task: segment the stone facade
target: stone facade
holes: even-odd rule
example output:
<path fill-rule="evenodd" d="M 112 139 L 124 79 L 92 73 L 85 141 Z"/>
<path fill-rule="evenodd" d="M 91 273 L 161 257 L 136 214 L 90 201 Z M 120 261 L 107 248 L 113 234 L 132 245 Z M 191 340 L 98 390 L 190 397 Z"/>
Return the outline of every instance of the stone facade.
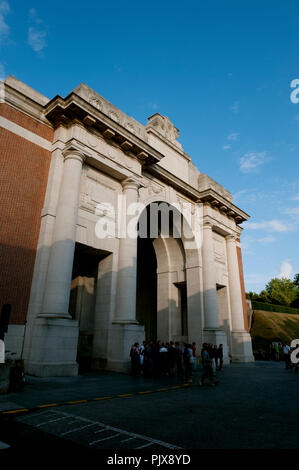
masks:
<path fill-rule="evenodd" d="M 2 294 L 2 303 L 12 303 L 13 313 L 6 341 L 23 354 L 27 372 L 37 376 L 76 375 L 79 365 L 116 370 L 127 370 L 131 343 L 152 339 L 223 343 L 226 361 L 253 361 L 251 341 L 248 331 L 240 242 L 241 228 L 239 224 L 248 219 L 248 215 L 234 205 L 232 194 L 208 176 L 199 172 L 178 141 L 179 131 L 168 118 L 157 113 L 149 118 L 148 124 L 144 126 L 117 108 L 83 83 L 64 98 L 57 96 L 49 100 L 13 77 L 9 77 L 1 84 L 0 131 L 3 141 L 1 155 L 4 184 L 2 240 L 1 248 L 10 271 Z M 125 230 L 150 211 L 154 203 L 163 204 L 170 209 L 188 207 L 190 218 L 187 225 L 193 237 L 174 236 L 175 224 L 172 220 L 172 234 L 166 234 L 160 226 L 156 235 L 147 239 L 127 236 Z M 124 210 L 124 200 L 127 207 L 141 206 L 138 215 Z M 105 238 L 99 236 L 99 226 L 111 230 Z M 198 240 L 192 231 L 199 234 Z"/>

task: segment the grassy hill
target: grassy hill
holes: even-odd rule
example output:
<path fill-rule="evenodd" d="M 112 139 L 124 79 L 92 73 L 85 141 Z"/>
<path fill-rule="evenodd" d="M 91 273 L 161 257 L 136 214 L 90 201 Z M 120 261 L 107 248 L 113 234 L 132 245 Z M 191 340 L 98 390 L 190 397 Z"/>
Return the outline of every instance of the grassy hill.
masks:
<path fill-rule="evenodd" d="M 260 348 L 264 349 L 271 341 L 280 341 L 289 344 L 294 339 L 299 338 L 299 315 L 255 310 L 254 312 L 251 330 L 252 341 L 254 350 L 258 350 Z"/>

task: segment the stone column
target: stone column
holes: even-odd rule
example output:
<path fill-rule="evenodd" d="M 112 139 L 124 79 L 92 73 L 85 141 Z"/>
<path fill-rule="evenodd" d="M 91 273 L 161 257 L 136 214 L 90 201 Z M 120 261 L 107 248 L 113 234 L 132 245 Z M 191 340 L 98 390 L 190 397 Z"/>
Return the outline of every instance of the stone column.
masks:
<path fill-rule="evenodd" d="M 230 235 L 226 237 L 227 255 L 227 259 L 229 283 L 230 304 L 231 310 L 232 338 L 232 361 L 249 362 L 253 360 L 252 348 L 251 343 L 251 338 L 248 332 L 246 332 L 244 325 L 243 307 L 242 298 L 241 285 L 238 261 L 237 255 L 236 236 L 234 235 Z"/>
<path fill-rule="evenodd" d="M 33 330 L 30 357 L 27 369 L 29 374 L 40 376 L 58 376 L 77 375 L 78 367 L 76 361 L 78 337 L 78 322 L 72 319 L 68 312 L 76 234 L 76 229 L 82 168 L 84 156 L 80 150 L 70 145 L 63 152 L 64 160 L 63 173 L 57 206 L 55 224 L 49 260 L 41 314 L 36 317 Z"/>
<path fill-rule="evenodd" d="M 136 216 L 122 214 L 122 237 L 119 242 L 118 274 L 117 293 L 117 299 L 115 317 L 116 321 L 132 322 L 136 323 L 136 296 L 137 274 L 137 236 L 133 238 L 128 236 L 127 229 L 129 223 L 132 218 Z M 126 211 L 130 206 L 130 204 L 138 203 L 138 193 L 139 183 L 130 178 L 122 182 L 123 190 L 123 194 L 125 198 Z M 121 208 L 124 212 L 125 207 Z"/>
<path fill-rule="evenodd" d="M 208 222 L 203 225 L 202 264 L 203 262 L 203 290 L 204 312 L 204 326 L 203 337 L 204 341 L 210 343 L 218 345 L 223 344 L 224 363 L 228 363 L 228 350 L 226 333 L 219 328 L 219 316 L 216 283 L 215 268 L 215 260 L 213 236 L 212 224 Z"/>
<path fill-rule="evenodd" d="M 109 335 L 109 347 L 108 368 L 116 370 L 127 370 L 130 366 L 129 357 L 130 347 L 133 343 L 137 342 L 141 343 L 145 338 L 144 327 L 138 324 L 136 320 L 136 297 L 137 275 L 137 236 L 133 237 L 128 237 L 127 230 L 128 225 L 138 214 L 128 215 L 127 212 L 131 204 L 138 202 L 138 189 L 141 185 L 132 178 L 127 178 L 122 184 L 125 203 L 121 214 L 122 236 L 119 241 L 117 284 L 116 305 L 114 319 Z"/>
<path fill-rule="evenodd" d="M 74 253 L 76 234 L 76 229 L 80 191 L 81 174 L 84 155 L 77 150 L 71 149 L 63 152 L 64 158 L 64 168 L 57 208 L 53 240 L 48 268 L 46 286 L 44 294 L 41 317 L 71 318 L 68 312 Z"/>

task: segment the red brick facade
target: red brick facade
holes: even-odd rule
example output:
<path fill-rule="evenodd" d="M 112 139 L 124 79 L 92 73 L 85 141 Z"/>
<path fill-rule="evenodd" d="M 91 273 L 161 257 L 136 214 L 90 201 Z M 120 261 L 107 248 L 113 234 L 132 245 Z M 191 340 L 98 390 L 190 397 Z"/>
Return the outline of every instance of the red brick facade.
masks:
<path fill-rule="evenodd" d="M 0 186 L 1 190 L 0 209 L 1 228 L 0 233 L 0 303 L 12 303 L 12 311 L 10 323 L 17 324 L 23 324 L 26 318 L 37 245 L 40 227 L 40 218 L 45 196 L 51 153 L 43 148 L 7 130 L 0 127 Z M 53 130 L 39 122 L 5 104 L 0 104 L 0 115 L 27 129 L 41 137 L 51 141 L 53 137 Z"/>

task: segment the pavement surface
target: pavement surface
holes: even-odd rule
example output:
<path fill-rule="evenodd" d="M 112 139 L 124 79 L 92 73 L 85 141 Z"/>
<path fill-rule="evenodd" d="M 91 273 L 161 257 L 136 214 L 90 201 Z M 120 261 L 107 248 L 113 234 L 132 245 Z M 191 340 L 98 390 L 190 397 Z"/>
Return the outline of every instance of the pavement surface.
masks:
<path fill-rule="evenodd" d="M 217 374 L 219 384 L 215 387 L 198 387 L 199 371 L 194 374 L 192 383 L 187 383 L 177 378 L 162 377 L 158 378 L 135 377 L 109 372 L 92 373 L 76 377 L 60 378 L 38 378 L 28 377 L 23 391 L 0 396 L 0 449 L 7 445 L 16 450 L 25 444 L 27 449 L 36 446 L 55 449 L 66 448 L 73 451 L 79 449 L 144 450 L 167 453 L 192 449 L 299 449 L 299 374 L 284 370 L 284 363 L 264 362 L 246 365 L 233 364 Z"/>

